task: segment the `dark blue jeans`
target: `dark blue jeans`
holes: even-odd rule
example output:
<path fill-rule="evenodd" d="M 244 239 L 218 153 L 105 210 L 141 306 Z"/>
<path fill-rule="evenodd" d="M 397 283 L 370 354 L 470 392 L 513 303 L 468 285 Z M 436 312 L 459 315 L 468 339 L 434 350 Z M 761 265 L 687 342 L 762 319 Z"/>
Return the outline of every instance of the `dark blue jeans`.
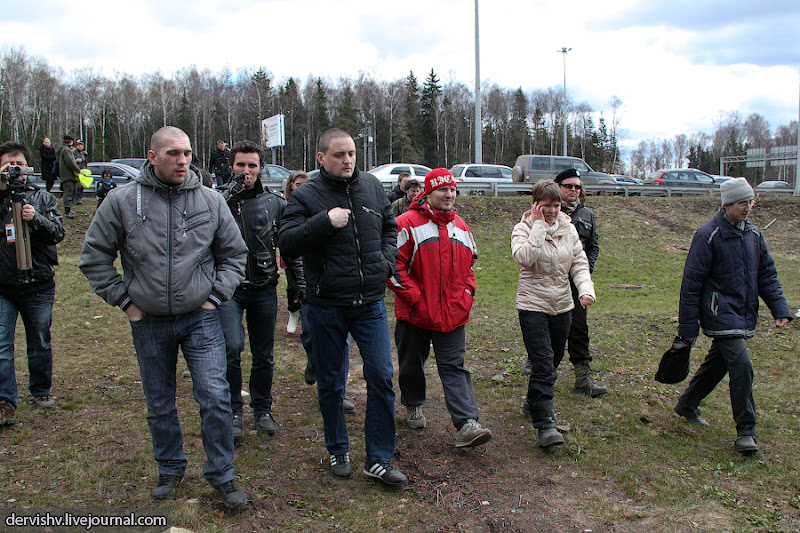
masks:
<path fill-rule="evenodd" d="M 312 343 L 317 375 L 319 405 L 323 420 L 326 446 L 330 454 L 343 454 L 349 452 L 349 443 L 344 411 L 342 406 L 348 370 L 348 359 L 347 336 L 349 331 L 359 348 L 363 361 L 363 371 L 367 386 L 367 400 L 365 420 L 366 461 L 386 463 L 391 462 L 395 449 L 395 426 L 393 378 L 389 324 L 384 300 L 360 306 L 324 306 L 308 304 L 302 305 L 310 319 Z"/>
<path fill-rule="evenodd" d="M 50 396 L 52 376 L 52 351 L 50 331 L 54 298 L 54 287 L 40 292 L 21 296 L 0 296 L 0 399 L 5 400 L 16 409 L 18 401 L 18 389 L 15 374 L 14 355 L 15 333 L 17 314 L 21 316 L 25 328 L 29 374 L 29 391 L 33 397 Z"/>
<path fill-rule="evenodd" d="M 244 349 L 245 334 L 242 320 L 246 310 L 247 329 L 253 360 L 249 384 L 249 390 L 251 397 L 251 407 L 256 417 L 272 411 L 272 388 L 274 369 L 274 340 L 277 311 L 277 301 L 276 288 L 272 286 L 259 288 L 238 288 L 230 300 L 226 301 L 217 309 L 225 338 L 227 361 L 227 377 L 231 393 L 231 406 L 234 413 L 239 413 L 243 411 L 242 388 L 241 354 Z"/>
<path fill-rule="evenodd" d="M 726 374 L 729 374 L 729 384 L 732 409 L 738 436 L 756 436 L 756 413 L 752 391 L 754 374 L 750 357 L 743 338 L 713 338 L 709 352 L 690 382 L 688 387 L 679 399 L 679 405 L 696 408 L 705 397 L 712 392 Z"/>
<path fill-rule="evenodd" d="M 424 366 L 429 355 L 431 342 L 433 346 L 438 373 L 442 383 L 446 406 L 456 429 L 460 429 L 468 419 L 479 420 L 479 410 L 474 394 L 470 373 L 465 366 L 465 327 L 461 326 L 455 330 L 447 333 L 420 328 L 408 322 L 397 320 L 395 328 L 395 340 L 397 348 L 399 369 L 399 384 L 401 391 L 401 404 L 408 406 L 423 405 L 426 399 L 426 382 Z"/>
<path fill-rule="evenodd" d="M 182 351 L 192 378 L 193 395 L 200 407 L 201 435 L 207 459 L 204 469 L 204 476 L 214 486 L 232 480 L 234 476 L 233 416 L 230 405 L 230 390 L 225 378 L 226 362 L 224 339 L 217 312 L 213 310 L 200 309 L 180 316 L 162 317 L 146 315 L 139 321 L 131 322 L 132 331 L 148 413 L 147 417 L 152 437 L 154 458 L 158 462 L 159 474 L 183 476 L 187 463 L 182 444 L 182 435 L 176 405 L 176 370 L 178 347 Z"/>

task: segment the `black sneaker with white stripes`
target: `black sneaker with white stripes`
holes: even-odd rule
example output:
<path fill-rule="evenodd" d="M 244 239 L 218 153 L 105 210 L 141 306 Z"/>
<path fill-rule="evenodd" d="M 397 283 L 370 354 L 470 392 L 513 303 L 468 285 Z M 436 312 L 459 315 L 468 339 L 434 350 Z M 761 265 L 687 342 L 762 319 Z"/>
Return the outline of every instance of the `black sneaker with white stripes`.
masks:
<path fill-rule="evenodd" d="M 363 470 L 363 473 L 368 476 L 379 480 L 388 485 L 404 485 L 407 481 L 407 476 L 398 470 L 392 467 L 390 463 L 367 462 Z"/>
<path fill-rule="evenodd" d="M 352 468 L 350 463 L 349 454 L 345 453 L 346 454 L 334 455 L 330 456 L 331 473 L 335 476 L 341 478 L 349 478 L 352 474 Z"/>

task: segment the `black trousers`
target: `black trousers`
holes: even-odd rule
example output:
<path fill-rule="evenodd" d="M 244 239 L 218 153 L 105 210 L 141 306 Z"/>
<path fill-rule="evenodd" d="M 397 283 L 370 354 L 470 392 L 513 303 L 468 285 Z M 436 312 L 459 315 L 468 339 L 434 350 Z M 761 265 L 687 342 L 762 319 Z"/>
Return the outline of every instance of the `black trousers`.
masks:
<path fill-rule="evenodd" d="M 465 353 L 465 327 L 461 326 L 452 332 L 445 333 L 424 329 L 403 321 L 397 320 L 395 328 L 395 340 L 397 348 L 399 371 L 399 384 L 401 392 L 401 403 L 406 406 L 416 406 L 424 404 L 426 397 L 426 381 L 424 367 L 430 351 L 430 345 L 433 344 L 438 373 L 442 382 L 446 405 L 454 426 L 459 430 L 468 419 L 479 420 L 479 411 L 474 395 L 470 372 L 464 367 Z"/>
<path fill-rule="evenodd" d="M 589 352 L 589 333 L 587 321 L 587 309 L 582 308 L 577 288 L 570 278 L 570 284 L 575 307 L 572 312 L 572 321 L 569 333 L 568 342 L 569 361 L 574 365 L 591 363 L 592 358 Z"/>
<path fill-rule="evenodd" d="M 518 310 L 523 339 L 531 366 L 532 373 L 529 378 L 527 397 L 527 401 L 533 416 L 534 428 L 552 427 L 544 418 L 548 413 L 552 419 L 553 388 L 557 378 L 557 368 L 563 357 L 565 347 L 570 330 L 571 312 L 551 316 L 541 312 Z M 536 424 L 547 422 L 546 426 Z"/>

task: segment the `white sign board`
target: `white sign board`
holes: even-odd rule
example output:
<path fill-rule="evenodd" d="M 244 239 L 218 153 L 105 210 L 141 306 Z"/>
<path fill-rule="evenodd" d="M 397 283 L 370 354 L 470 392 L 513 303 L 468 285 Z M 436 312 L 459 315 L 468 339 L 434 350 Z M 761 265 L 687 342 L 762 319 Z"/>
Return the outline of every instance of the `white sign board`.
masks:
<path fill-rule="evenodd" d="M 262 134 L 262 140 L 263 144 L 266 148 L 270 148 L 285 145 L 284 122 L 284 114 L 279 114 L 263 120 L 261 124 Z"/>

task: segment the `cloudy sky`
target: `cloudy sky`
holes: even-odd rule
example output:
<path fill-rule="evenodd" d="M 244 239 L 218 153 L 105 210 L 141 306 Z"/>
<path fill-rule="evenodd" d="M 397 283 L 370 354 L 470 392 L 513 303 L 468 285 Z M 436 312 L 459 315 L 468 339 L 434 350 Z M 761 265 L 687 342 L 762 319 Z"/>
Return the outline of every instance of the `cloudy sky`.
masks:
<path fill-rule="evenodd" d="M 621 127 L 627 129 L 627 144 L 650 138 L 670 138 L 679 133 L 712 132 L 723 112 L 762 113 L 773 128 L 797 119 L 800 96 L 800 0 L 603 0 L 480 0 L 481 74 L 482 82 L 529 91 L 563 84 L 563 46 L 572 48 L 566 58 L 567 90 L 573 100 L 589 103 L 596 111 L 605 110 L 612 95 L 623 100 Z M 137 74 L 159 70 L 166 75 L 191 64 L 212 70 L 266 67 L 279 81 L 293 75 L 304 81 L 309 75 L 326 77 L 355 76 L 362 71 L 387 82 L 404 77 L 412 70 L 421 82 L 432 67 L 443 82 L 453 79 L 474 85 L 474 0 L 406 0 L 402 2 L 347 0 L 130 0 L 123 2 L 104 0 L 38 0 L 35 9 L 14 9 L 0 20 L 3 45 L 23 45 L 29 55 L 38 56 L 66 71 L 89 66 L 109 77 L 118 72 Z"/>

